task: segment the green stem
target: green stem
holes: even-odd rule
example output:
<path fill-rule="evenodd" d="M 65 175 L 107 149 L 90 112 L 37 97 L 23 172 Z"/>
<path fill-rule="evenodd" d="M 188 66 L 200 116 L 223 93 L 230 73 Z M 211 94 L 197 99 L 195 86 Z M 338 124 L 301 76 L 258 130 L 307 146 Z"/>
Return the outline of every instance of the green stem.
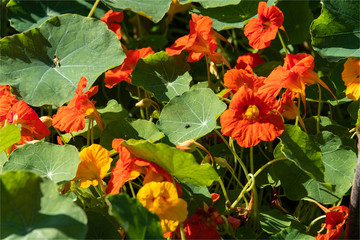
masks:
<path fill-rule="evenodd" d="M 287 56 L 288 54 L 288 52 L 285 44 L 283 40 L 279 31 L 278 30 L 278 35 L 281 43 L 283 47 L 286 54 Z"/>
<path fill-rule="evenodd" d="M 62 135 L 58 129 L 54 128 L 58 134 L 60 138 L 61 139 L 63 144 L 66 145 L 67 144 L 64 140 L 63 136 Z"/>
<path fill-rule="evenodd" d="M 212 86 L 210 77 L 210 73 L 209 62 L 207 56 L 205 56 L 207 71 L 208 88 L 212 89 Z"/>
<path fill-rule="evenodd" d="M 323 216 L 320 216 L 313 220 L 308 226 L 305 232 L 307 233 L 310 229 L 311 227 L 312 226 L 316 223 L 314 222 L 318 222 L 317 221 L 326 217 L 326 215 L 321 215 Z"/>
<path fill-rule="evenodd" d="M 137 86 L 138 100 L 140 103 L 141 99 L 140 87 Z M 142 107 L 140 107 L 140 112 L 142 120 L 143 119 L 145 119 L 144 111 Z"/>
<path fill-rule="evenodd" d="M 259 217 L 258 200 L 258 195 L 255 182 L 255 176 L 253 179 L 253 189 L 252 187 L 253 195 L 253 200 L 252 213 L 254 217 L 255 226 L 257 227 L 259 222 Z M 253 151 L 253 147 L 250 147 L 250 166 L 251 174 L 254 175 L 254 160 Z"/>
<path fill-rule="evenodd" d="M 221 178 L 219 178 L 219 182 L 221 187 L 226 201 L 230 201 L 227 194 L 226 189 L 223 182 Z"/>
<path fill-rule="evenodd" d="M 96 1 L 93 6 L 89 14 L 88 15 L 89 18 L 92 17 L 93 14 L 100 1 L 101 0 L 96 0 Z"/>
<path fill-rule="evenodd" d="M 91 135 L 91 144 L 94 144 L 94 122 L 92 118 L 90 119 L 89 120 Z"/>
<path fill-rule="evenodd" d="M 298 103 L 297 110 L 297 114 L 295 122 L 295 126 L 299 126 L 298 125 L 300 114 L 300 105 L 301 99 L 300 101 L 301 97 L 300 92 L 299 94 Z"/>
<path fill-rule="evenodd" d="M 90 122 L 88 122 L 88 126 L 87 137 L 87 146 L 91 145 L 90 144 Z"/>
<path fill-rule="evenodd" d="M 132 194 L 133 198 L 137 198 L 136 197 L 131 181 L 128 181 L 129 186 Z"/>
<path fill-rule="evenodd" d="M 183 224 L 184 223 L 180 222 L 180 232 L 181 240 L 186 240 L 184 231 Z"/>
<path fill-rule="evenodd" d="M 320 121 L 321 105 L 321 89 L 319 84 L 317 83 L 319 94 L 318 110 L 317 113 L 317 133 L 321 132 L 320 131 Z"/>

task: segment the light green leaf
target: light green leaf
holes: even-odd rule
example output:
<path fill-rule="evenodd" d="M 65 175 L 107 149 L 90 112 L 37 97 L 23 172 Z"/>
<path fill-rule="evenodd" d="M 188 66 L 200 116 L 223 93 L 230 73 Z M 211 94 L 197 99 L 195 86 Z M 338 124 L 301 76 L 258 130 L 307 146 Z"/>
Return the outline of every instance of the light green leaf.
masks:
<path fill-rule="evenodd" d="M 146 17 L 156 23 L 160 21 L 168 10 L 172 1 L 173 0 L 145 0 L 147 1 L 139 0 L 101 0 L 102 2 L 110 8 L 115 11 L 130 10 L 141 15 Z"/>
<path fill-rule="evenodd" d="M 16 88 L 22 97 L 29 105 L 36 106 L 40 106 L 46 104 L 60 106 L 65 102 L 70 100 L 75 94 L 75 90 L 82 76 L 88 79 L 87 89 L 95 82 L 96 78 L 110 67 L 121 64 L 125 56 L 115 33 L 108 29 L 105 23 L 95 19 L 74 15 L 67 14 L 51 18 L 40 26 L 20 34 L 16 34 L 2 39 L 0 47 L 1 52 L 0 61 L 1 66 L 0 71 L 1 84 L 8 84 Z M 55 54 L 60 63 L 58 68 L 54 60 Z"/>
<path fill-rule="evenodd" d="M 31 172 L 19 171 L 16 172 L 10 171 L 0 175 L 1 187 L 1 239 L 84 239 L 87 229 L 87 219 L 83 210 L 69 199 L 60 195 L 55 184 L 51 180 L 43 178 Z"/>
<path fill-rule="evenodd" d="M 162 143 L 151 143 L 147 141 L 141 140 L 135 140 L 131 139 L 120 143 L 127 148 L 135 157 L 138 157 L 148 161 L 154 162 L 160 166 L 165 170 L 171 175 L 176 177 L 179 181 L 183 182 L 187 182 L 192 184 L 196 186 L 208 186 L 219 179 L 218 175 L 211 165 L 207 163 L 205 164 L 199 165 L 193 155 Z"/>
<path fill-rule="evenodd" d="M 237 4 L 242 1 L 240 0 L 180 0 L 179 2 L 183 4 L 193 2 L 197 2 L 201 4 L 204 8 L 212 8 L 224 6 L 229 5 L 233 5 Z"/>
<path fill-rule="evenodd" d="M 276 239 L 293 240 L 313 240 L 316 238 L 314 237 L 303 233 L 298 229 L 290 227 L 289 227 L 282 230 L 278 233 L 270 237 L 270 239 Z"/>
<path fill-rule="evenodd" d="M 259 0 L 245 0 L 239 1 L 238 5 L 221 4 L 222 7 L 217 7 L 217 3 L 205 4 L 204 8 L 198 8 L 192 11 L 205 16 L 209 16 L 213 22 L 213 28 L 219 31 L 221 30 L 233 28 L 240 28 L 244 27 L 245 21 L 249 20 L 257 15 L 258 6 Z M 216 7 L 207 8 L 209 6 L 215 6 Z"/>
<path fill-rule="evenodd" d="M 301 127 L 287 124 L 286 123 L 284 132 L 282 134 L 279 138 L 282 144 L 281 151 L 286 157 L 294 162 L 294 163 L 311 177 L 319 181 L 324 182 L 324 166 L 321 157 L 321 151 L 314 141 L 312 141 L 308 135 L 299 128 Z"/>
<path fill-rule="evenodd" d="M 39 142 L 34 144 L 27 144 L 14 150 L 9 159 L 5 164 L 3 168 L 3 172 L 21 170 L 29 170 L 43 177 L 47 177 L 57 183 L 60 183 L 68 181 L 75 177 L 78 165 L 80 162 L 80 158 L 78 150 L 74 146 L 68 145 L 61 146 L 44 142 Z"/>
<path fill-rule="evenodd" d="M 346 58 L 351 56 L 356 57 L 360 57 L 360 15 L 359 17 L 360 1 L 322 0 L 322 12 L 319 18 L 313 21 L 311 27 L 312 45 L 316 51 L 318 51 L 321 56 L 331 61 L 336 61 L 342 58 Z"/>
<path fill-rule="evenodd" d="M 42 0 L 30 0 L 32 1 L 24 0 L 12 0 L 7 4 L 8 16 L 11 26 L 20 32 L 26 31 L 32 28 L 39 27 L 41 23 L 55 16 L 67 13 L 74 13 L 82 15 L 87 16 L 96 0 L 87 1 L 83 0 L 61 1 L 63 0 L 50 0 L 46 1 Z M 94 13 L 94 17 L 100 18 L 106 13 L 102 8 L 97 7 Z"/>
<path fill-rule="evenodd" d="M 270 210 L 260 211 L 260 224 L 262 229 L 266 232 L 272 234 L 277 233 L 286 228 L 292 226 L 299 228 L 305 229 L 305 226 L 304 226 L 297 220 L 292 216 L 288 214 L 285 214 L 278 209 L 274 209 Z"/>
<path fill-rule="evenodd" d="M 216 126 L 216 119 L 226 108 L 226 104 L 220 101 L 216 95 L 209 89 L 194 89 L 184 93 L 183 95 L 175 97 L 165 106 L 160 115 L 159 121 L 157 123 L 158 128 L 167 135 L 171 143 L 176 144 L 183 142 L 189 139 L 196 139 L 212 131 Z"/>
<path fill-rule="evenodd" d="M 192 79 L 189 73 L 190 67 L 187 63 L 186 56 L 182 54 L 181 55 L 171 56 L 167 55 L 167 53 L 162 51 L 158 53 L 150 55 L 143 59 L 139 59 L 132 73 L 132 85 L 141 86 L 146 90 L 152 92 L 159 101 L 168 101 L 174 97 L 183 93 L 189 89 L 189 84 Z"/>
<path fill-rule="evenodd" d="M 109 214 L 115 217 L 118 222 L 126 232 L 126 233 L 130 239 L 163 239 L 161 230 L 159 217 L 154 213 L 149 212 L 139 201 L 137 198 L 131 198 L 125 194 L 121 193 L 116 195 L 110 195 L 107 197 L 107 201 L 110 205 L 109 210 Z"/>
<path fill-rule="evenodd" d="M 6 124 L 5 127 L 1 128 L 0 131 L 0 152 L 4 151 L 6 149 L 19 141 L 20 141 L 21 135 L 20 131 L 21 132 L 20 128 L 12 124 Z"/>

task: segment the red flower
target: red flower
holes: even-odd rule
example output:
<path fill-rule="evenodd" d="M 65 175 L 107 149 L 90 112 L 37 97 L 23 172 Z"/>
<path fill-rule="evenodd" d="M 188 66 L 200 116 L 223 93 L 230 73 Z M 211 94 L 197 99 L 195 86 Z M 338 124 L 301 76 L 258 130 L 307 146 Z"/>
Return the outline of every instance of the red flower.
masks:
<path fill-rule="evenodd" d="M 252 53 L 248 53 L 244 55 L 238 57 L 236 67 L 235 65 L 235 69 L 243 69 L 247 71 L 252 74 L 253 73 L 253 69 L 254 67 L 263 63 L 264 63 L 264 61 L 259 55 L 259 54 Z"/>
<path fill-rule="evenodd" d="M 15 125 L 21 124 L 21 136 L 28 137 L 26 140 L 30 140 L 34 137 L 38 139 L 41 139 L 51 134 L 51 133 L 41 120 L 39 118 L 36 112 L 28 105 L 27 105 L 25 101 L 21 100 L 13 105 L 9 111 L 6 116 L 6 123 L 11 123 Z"/>
<path fill-rule="evenodd" d="M 220 213 L 213 207 L 204 206 L 206 207 L 203 209 L 199 208 L 191 217 L 183 222 L 183 226 L 186 239 L 222 239 L 217 231 L 217 227 L 219 223 L 224 223 L 224 221 L 221 217 Z"/>
<path fill-rule="evenodd" d="M 336 239 L 340 237 L 341 235 L 343 226 L 348 216 L 348 208 L 344 206 L 336 206 L 328 209 L 330 210 L 330 211 L 326 213 L 325 224 L 326 225 L 322 228 L 328 229 L 327 230 L 325 234 L 320 234 L 320 231 L 316 237 L 317 240 L 321 240 Z"/>
<path fill-rule="evenodd" d="M 294 102 L 295 97 L 298 97 L 298 94 L 289 90 L 285 90 L 287 91 L 283 93 L 281 98 L 280 101 L 279 111 L 282 115 L 284 117 L 288 119 L 294 119 L 296 118 L 298 109 Z"/>
<path fill-rule="evenodd" d="M 282 26 L 284 19 L 283 14 L 280 9 L 275 6 L 268 7 L 266 2 L 260 2 L 258 6 L 258 17 L 251 19 L 245 27 L 244 34 L 249 40 L 249 44 L 252 48 L 257 49 L 262 49 L 268 47 L 273 39 L 275 39 L 277 32 L 279 28 L 284 30 Z"/>
<path fill-rule="evenodd" d="M 84 93 L 82 92 L 85 88 L 87 83 L 87 78 L 82 77 L 79 82 L 76 91 L 75 89 L 76 94 L 67 106 L 63 106 L 58 109 L 57 114 L 53 116 L 53 127 L 65 132 L 70 133 L 84 129 L 85 125 L 85 118 L 94 119 L 101 130 L 105 127 L 100 116 L 94 105 L 96 103 L 90 100 L 89 98 L 98 92 L 98 86 L 91 87 L 89 90 Z"/>
<path fill-rule="evenodd" d="M 152 54 L 156 53 L 150 48 L 152 47 L 149 47 L 145 48 L 133 50 L 130 50 L 126 53 L 126 57 L 124 61 L 121 66 L 115 68 L 107 71 L 105 74 L 105 79 L 104 79 L 106 87 L 111 88 L 115 85 L 122 81 L 127 81 L 125 82 L 131 83 L 131 76 L 130 76 L 135 67 L 137 62 L 140 58 L 144 58 L 151 54 Z"/>
<path fill-rule="evenodd" d="M 264 93 L 256 93 L 248 87 L 242 86 L 235 94 L 232 99 L 228 110 L 223 113 L 220 118 L 220 122 L 222 127 L 221 131 L 225 135 L 234 138 L 241 147 L 250 147 L 255 146 L 262 141 L 272 141 L 277 137 L 281 135 L 284 130 L 284 124 L 281 117 L 272 111 L 278 108 L 278 103 L 273 95 L 269 95 Z"/>
<path fill-rule="evenodd" d="M 176 40 L 174 44 L 170 48 L 166 48 L 166 52 L 171 56 L 175 55 L 179 55 L 183 50 L 187 51 L 189 54 L 187 61 L 190 62 L 194 62 L 199 61 L 206 54 L 210 60 L 217 64 L 224 63 L 230 68 L 229 64 L 221 53 L 216 53 L 217 46 L 216 39 L 218 38 L 226 42 L 226 39 L 212 29 L 212 21 L 209 17 L 195 14 L 192 14 L 192 19 L 189 23 L 190 27 L 190 33 Z"/>
<path fill-rule="evenodd" d="M 0 85 L 0 128 L 4 125 L 7 113 L 9 112 L 13 105 L 17 103 L 18 101 L 16 97 L 12 95 L 11 91 L 10 90 L 10 86 L 8 85 Z"/>
<path fill-rule="evenodd" d="M 232 69 L 228 71 L 227 71 L 224 76 L 224 85 L 229 88 L 228 89 L 236 91 L 242 86 L 246 86 L 250 88 L 255 92 L 264 84 L 265 77 L 259 77 L 254 75 L 243 69 Z"/>
<path fill-rule="evenodd" d="M 120 22 L 122 22 L 124 17 L 124 16 L 123 12 L 115 12 L 111 10 L 109 10 L 100 20 L 106 23 L 109 29 L 116 33 L 116 36 L 117 34 L 119 40 L 120 40 L 122 36 L 120 31 L 121 27 Z"/>
<path fill-rule="evenodd" d="M 116 164 L 111 173 L 111 178 L 109 182 L 106 191 L 107 194 L 115 194 L 119 193 L 120 189 L 125 183 L 126 181 L 136 179 L 140 174 L 144 173 L 145 175 L 143 182 L 144 185 L 152 181 L 157 182 L 167 181 L 172 183 L 173 181 L 171 175 L 158 165 L 156 163 L 147 161 L 139 158 L 133 157 L 126 147 L 121 146 L 121 142 L 125 140 L 121 139 L 114 139 L 112 145 L 115 150 L 119 152 L 119 159 Z M 177 190 L 179 195 L 181 195 L 181 187 L 177 182 Z"/>

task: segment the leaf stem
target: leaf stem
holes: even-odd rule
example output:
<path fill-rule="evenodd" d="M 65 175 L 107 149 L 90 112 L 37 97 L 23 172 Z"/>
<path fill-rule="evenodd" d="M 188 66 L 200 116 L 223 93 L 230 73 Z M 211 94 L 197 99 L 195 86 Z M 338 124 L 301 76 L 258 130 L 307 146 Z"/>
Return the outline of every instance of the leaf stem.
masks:
<path fill-rule="evenodd" d="M 207 76 L 208 84 L 208 88 L 212 89 L 212 86 L 210 76 L 209 61 L 206 55 L 205 56 L 207 71 Z"/>
<path fill-rule="evenodd" d="M 322 99 L 321 93 L 321 89 L 319 83 L 317 83 L 319 94 L 318 110 L 317 113 L 317 126 L 316 124 L 317 133 L 321 132 L 320 131 L 320 121 L 321 105 L 321 97 Z"/>
<path fill-rule="evenodd" d="M 285 44 L 283 40 L 279 31 L 278 30 L 278 35 L 281 43 L 283 47 L 286 54 L 287 56 L 288 54 L 288 52 Z"/>
<path fill-rule="evenodd" d="M 137 198 L 136 197 L 131 181 L 128 181 L 129 186 L 132 194 L 133 198 Z"/>
<path fill-rule="evenodd" d="M 92 16 L 100 1 L 101 0 L 96 0 L 96 1 L 93 6 L 89 14 L 88 15 L 89 18 L 92 17 Z"/>
<path fill-rule="evenodd" d="M 184 231 L 183 224 L 184 223 L 180 222 L 180 232 L 181 240 L 186 240 Z"/>

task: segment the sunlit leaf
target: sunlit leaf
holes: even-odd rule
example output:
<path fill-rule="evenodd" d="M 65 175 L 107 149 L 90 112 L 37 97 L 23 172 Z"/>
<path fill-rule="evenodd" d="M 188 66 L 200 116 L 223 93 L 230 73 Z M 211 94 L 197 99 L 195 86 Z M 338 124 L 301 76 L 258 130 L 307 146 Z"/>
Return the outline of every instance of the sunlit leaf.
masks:
<path fill-rule="evenodd" d="M 168 10 L 172 1 L 173 0 L 145 0 L 147 1 L 139 0 L 101 0 L 102 2 L 110 8 L 115 11 L 130 10 L 141 15 L 146 17 L 156 23 L 160 21 Z"/>
<path fill-rule="evenodd" d="M 11 0 L 7 5 L 8 15 L 10 22 L 11 26 L 21 32 L 26 31 L 32 28 L 39 27 L 41 23 L 55 16 L 67 13 L 74 13 L 86 16 L 88 15 L 92 7 L 95 2 L 95 0 L 88 1 L 84 0 L 74 0 L 70 1 L 54 0 L 30 0 L 32 1 L 24 0 Z M 105 10 L 98 7 L 94 13 L 93 17 L 101 18 L 105 14 Z"/>
<path fill-rule="evenodd" d="M 160 221 L 157 215 L 148 211 L 139 201 L 137 198 L 131 198 L 125 194 L 121 193 L 116 195 L 110 195 L 106 198 L 110 205 L 109 210 L 109 214 L 113 215 L 125 231 L 130 239 L 163 239 L 162 235 L 162 231 L 160 225 Z"/>
<path fill-rule="evenodd" d="M 14 150 L 9 159 L 5 164 L 3 168 L 3 172 L 13 170 L 26 170 L 31 171 L 43 177 L 47 177 L 57 183 L 65 182 L 70 180 L 75 177 L 77 168 L 80 162 L 80 158 L 78 150 L 74 146 L 68 145 L 61 146 L 44 142 L 40 142 L 33 144 L 27 144 Z"/>
<path fill-rule="evenodd" d="M 84 211 L 70 199 L 60 195 L 54 182 L 46 178 L 42 178 L 38 175 L 30 172 L 20 171 L 15 172 L 10 171 L 0 175 L 1 185 L 1 239 L 84 239 L 87 229 L 87 219 Z"/>
<path fill-rule="evenodd" d="M 94 19 L 80 16 L 68 14 L 54 17 L 42 24 L 39 28 L 35 28 L 25 32 L 1 39 L 0 74 L 1 84 L 8 84 L 16 88 L 22 97 L 29 105 L 36 106 L 40 106 L 46 104 L 60 106 L 65 102 L 70 100 L 75 94 L 75 90 L 82 76 L 88 79 L 88 84 L 87 88 L 93 84 L 98 76 L 112 66 L 121 64 L 125 56 L 115 33 L 108 29 L 104 22 Z M 58 59 L 59 63 L 57 66 L 54 56 Z"/>
<path fill-rule="evenodd" d="M 19 141 L 21 137 L 20 128 L 14 125 L 10 124 L 6 124 L 5 127 L 1 128 L 0 131 L 0 152 L 4 151 L 5 149 L 18 142 Z"/>
<path fill-rule="evenodd" d="M 328 0 L 322 0 L 322 12 L 319 18 L 315 19 L 311 25 L 312 45 L 314 49 L 318 51 L 321 56 L 326 58 L 331 61 L 336 61 L 340 59 L 352 56 L 355 57 L 360 57 L 360 18 L 359 14 L 360 2 L 356 1 Z"/>
<path fill-rule="evenodd" d="M 216 119 L 226 108 L 226 104 L 220 101 L 216 95 L 209 89 L 203 89 L 194 89 L 186 92 L 180 96 L 175 97 L 165 106 L 160 115 L 160 119 L 157 123 L 158 128 L 167 135 L 169 139 L 173 144 L 177 144 L 186 140 L 198 138 L 212 131 L 216 126 Z"/>
<path fill-rule="evenodd" d="M 218 175 L 211 165 L 207 163 L 199 165 L 192 154 L 179 150 L 175 148 L 162 143 L 151 143 L 147 141 L 141 140 L 134 140 L 130 139 L 130 140 L 122 142 L 122 145 L 128 148 L 131 153 L 135 156 L 143 159 L 148 161 L 155 162 L 173 176 L 175 176 L 179 181 L 183 182 L 187 182 L 192 184 L 196 186 L 208 186 L 219 179 Z"/>
<path fill-rule="evenodd" d="M 189 84 L 192 79 L 189 73 L 190 67 L 187 63 L 186 56 L 182 54 L 173 56 L 168 56 L 167 53 L 162 51 L 158 53 L 150 55 L 144 59 L 139 59 L 132 73 L 132 85 L 141 86 L 146 90 L 152 92 L 159 101 L 168 101 L 172 98 L 183 93 L 189 89 Z"/>

